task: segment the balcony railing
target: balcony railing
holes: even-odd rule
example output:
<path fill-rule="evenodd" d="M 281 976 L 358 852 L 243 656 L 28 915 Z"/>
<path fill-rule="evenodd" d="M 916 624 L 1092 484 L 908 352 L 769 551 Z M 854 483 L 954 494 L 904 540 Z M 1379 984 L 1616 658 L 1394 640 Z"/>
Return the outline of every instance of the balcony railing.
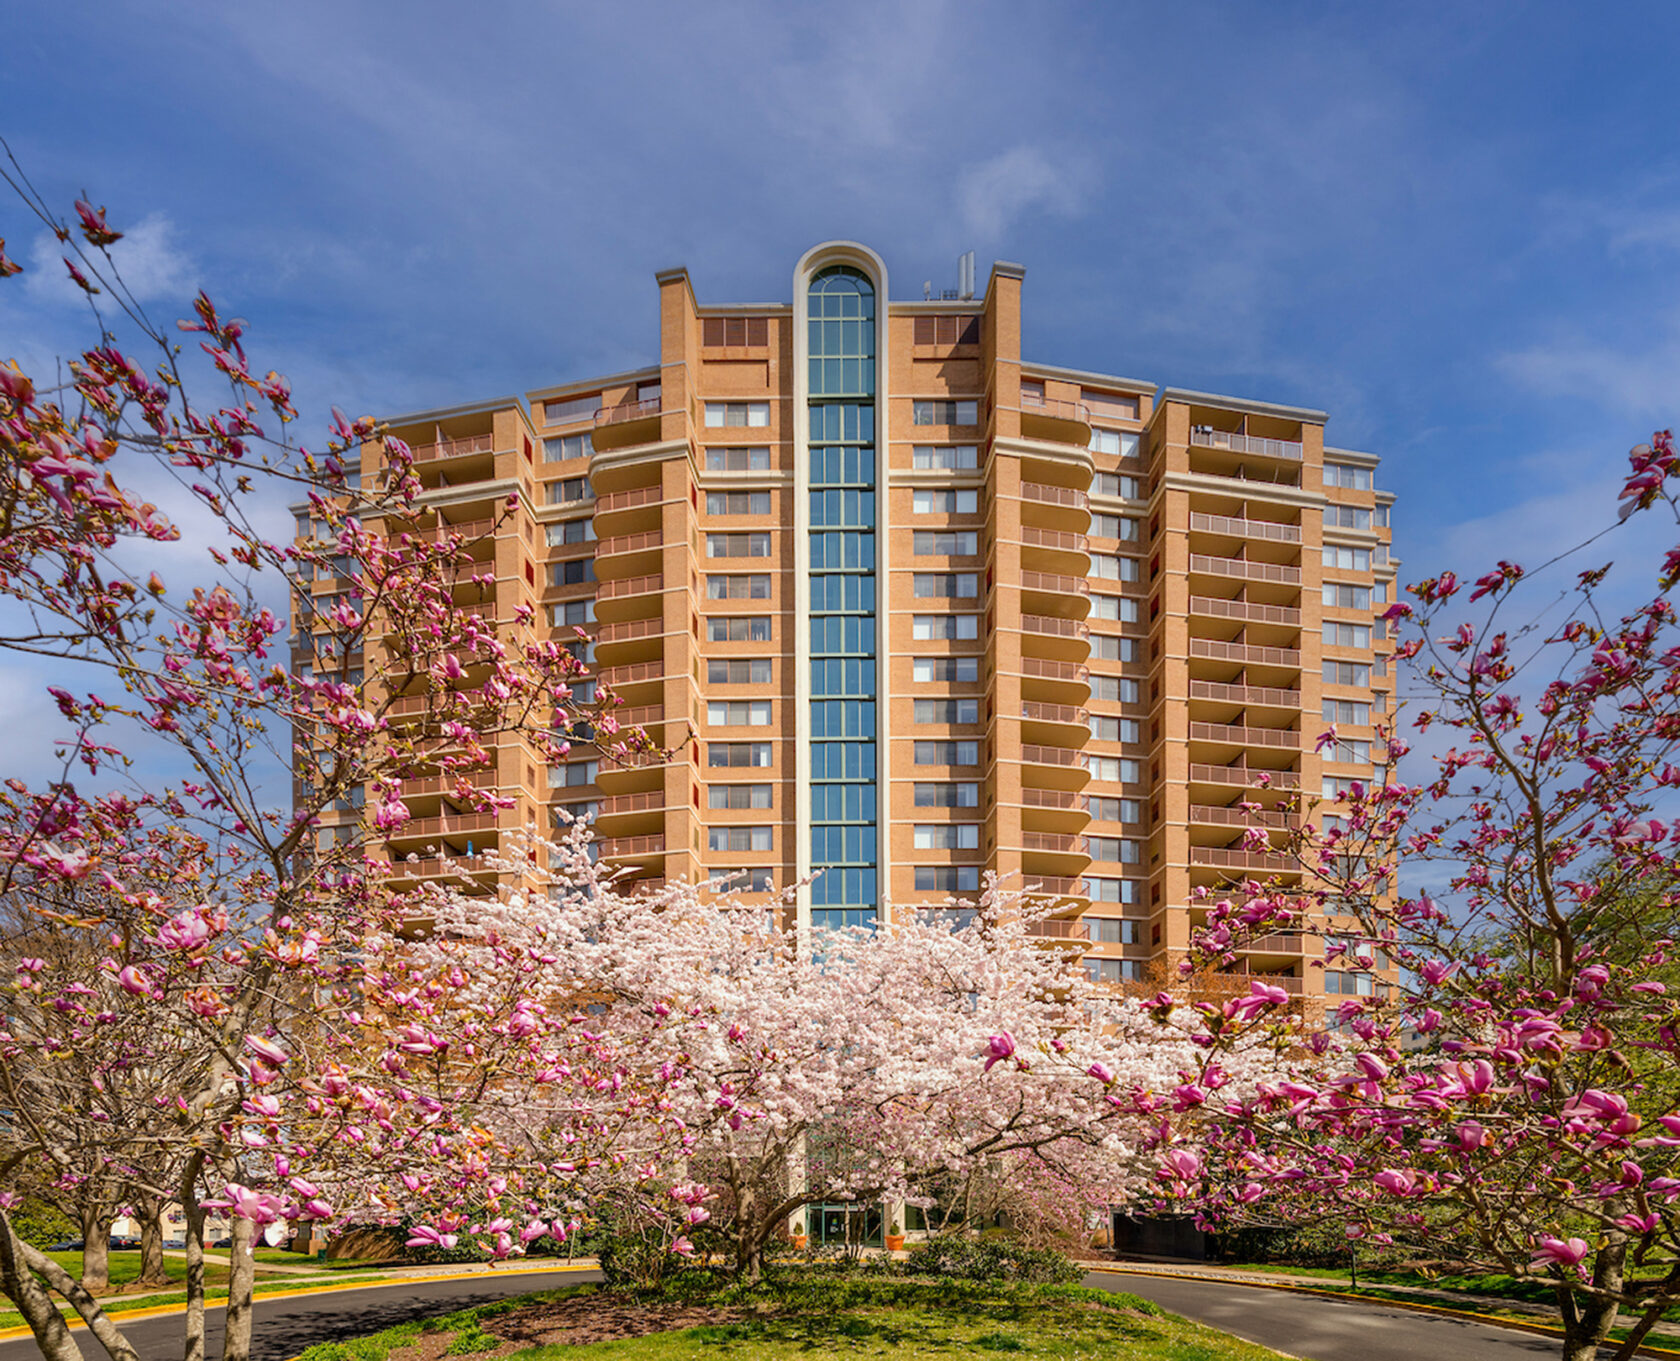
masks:
<path fill-rule="evenodd" d="M 1189 527 L 1193 531 L 1223 534 L 1283 543 L 1299 543 L 1302 537 L 1299 526 L 1247 518 L 1231 517 L 1192 512 L 1189 518 Z"/>
<path fill-rule="evenodd" d="M 1082 621 L 1028 614 L 1022 614 L 1021 619 L 1021 631 L 1045 635 L 1082 639 L 1089 638 L 1089 626 Z"/>
<path fill-rule="evenodd" d="M 1245 944 L 1236 948 L 1240 951 L 1250 953 L 1297 954 L 1303 951 L 1305 938 L 1302 932 L 1275 932 L 1256 937 Z"/>
<path fill-rule="evenodd" d="M 414 538 L 429 543 L 442 541 L 453 535 L 460 535 L 463 540 L 469 542 L 482 538 L 492 532 L 496 522 L 490 518 L 481 518 L 470 521 L 455 523 L 440 522 L 431 528 L 402 530 Z"/>
<path fill-rule="evenodd" d="M 660 680 L 664 678 L 664 666 L 663 659 L 603 669 L 600 675 L 600 682 L 609 688 L 618 688 L 625 685 L 645 681 Z"/>
<path fill-rule="evenodd" d="M 1086 893 L 1085 880 L 1081 877 L 1035 876 L 1025 890 L 1028 895 L 1040 897 L 1083 897 Z"/>
<path fill-rule="evenodd" d="M 1301 442 L 1272 439 L 1210 429 L 1206 427 L 1190 427 L 1190 445 L 1274 458 L 1300 461 L 1303 457 Z"/>
<path fill-rule="evenodd" d="M 1023 744 L 1021 751 L 1021 760 L 1026 763 L 1069 767 L 1082 765 L 1083 761 L 1083 754 L 1080 750 L 1037 744 Z"/>
<path fill-rule="evenodd" d="M 594 424 L 598 427 L 622 423 L 660 414 L 661 408 L 661 398 L 656 397 L 635 401 L 620 403 L 611 407 L 603 407 L 594 414 Z"/>
<path fill-rule="evenodd" d="M 463 770 L 456 774 L 435 774 L 417 777 L 403 781 L 403 792 L 406 797 L 421 797 L 433 795 L 452 795 L 457 788 L 482 789 L 497 788 L 499 784 L 498 772 L 493 769 Z"/>
<path fill-rule="evenodd" d="M 495 831 L 497 827 L 497 814 L 493 811 L 447 814 L 439 817 L 411 819 L 397 827 L 389 829 L 385 834 L 387 840 L 457 835 Z"/>
<path fill-rule="evenodd" d="M 1082 942 L 1088 940 L 1088 927 L 1084 922 L 1076 919 L 1041 919 L 1027 923 L 1027 933 L 1029 937 Z"/>
<path fill-rule="evenodd" d="M 1070 811 L 1079 811 L 1083 808 L 1082 795 L 1069 791 L 1026 787 L 1021 790 L 1021 802 L 1023 806 Z"/>
<path fill-rule="evenodd" d="M 1025 545 L 1055 550 L 1084 553 L 1088 552 L 1088 536 L 1076 532 L 1043 528 L 1024 524 L 1021 528 L 1021 542 Z"/>
<path fill-rule="evenodd" d="M 1223 642 L 1216 640 L 1191 638 L 1189 656 L 1195 657 L 1298 669 L 1301 664 L 1301 653 L 1297 650 Z"/>
<path fill-rule="evenodd" d="M 1032 701 L 1022 701 L 1022 718 L 1031 721 L 1062 723 L 1083 727 L 1089 724 L 1089 711 L 1083 707 Z"/>
<path fill-rule="evenodd" d="M 596 637 L 597 643 L 614 643 L 630 641 L 641 638 L 658 636 L 664 632 L 665 624 L 663 618 L 656 617 L 644 619 L 617 622 L 599 626 Z"/>
<path fill-rule="evenodd" d="M 1022 481 L 1020 485 L 1020 496 L 1024 500 L 1076 509 L 1088 509 L 1088 497 L 1085 491 L 1045 484 Z"/>
<path fill-rule="evenodd" d="M 1300 567 L 1257 562 L 1241 559 L 1192 554 L 1189 560 L 1189 570 L 1193 572 L 1245 580 L 1297 585 L 1302 581 Z"/>
<path fill-rule="evenodd" d="M 661 574 L 650 574 L 642 576 L 599 582 L 597 590 L 597 600 L 601 600 L 659 593 L 663 590 L 663 578 Z"/>
<path fill-rule="evenodd" d="M 1277 871 L 1300 868 L 1298 862 L 1283 854 L 1212 847 L 1192 846 L 1190 860 L 1192 865 L 1234 869 L 1245 869 Z"/>
<path fill-rule="evenodd" d="M 1300 775 L 1295 772 L 1235 766 L 1223 766 L 1192 762 L 1189 767 L 1189 780 L 1193 783 L 1206 783 L 1238 786 L 1248 788 L 1258 788 L 1261 775 L 1267 777 L 1267 787 L 1278 790 L 1296 790 L 1300 788 Z"/>
<path fill-rule="evenodd" d="M 1192 596 L 1189 600 L 1190 614 L 1232 619 L 1253 623 L 1273 624 L 1299 628 L 1302 613 L 1297 608 L 1228 600 L 1210 597 Z"/>
<path fill-rule="evenodd" d="M 613 816 L 637 812 L 662 810 L 666 805 L 665 791 L 657 790 L 611 796 L 599 801 L 598 816 Z"/>
<path fill-rule="evenodd" d="M 1046 573 L 1034 570 L 1022 570 L 1020 583 L 1023 590 L 1069 594 L 1087 597 L 1091 594 L 1090 583 L 1086 578 L 1063 574 Z"/>
<path fill-rule="evenodd" d="M 1022 831 L 1019 835 L 1022 850 L 1068 854 L 1087 855 L 1087 848 L 1084 836 L 1031 831 Z"/>
<path fill-rule="evenodd" d="M 1189 726 L 1190 740 L 1290 749 L 1299 749 L 1302 735 L 1298 731 L 1200 722 L 1192 722 Z"/>
<path fill-rule="evenodd" d="M 1192 680 L 1189 687 L 1190 698 L 1257 706 L 1280 707 L 1294 709 L 1300 706 L 1301 696 L 1299 690 Z"/>
<path fill-rule="evenodd" d="M 1022 657 L 1021 670 L 1024 676 L 1077 684 L 1089 684 L 1089 669 L 1086 665 L 1032 657 Z"/>
<path fill-rule="evenodd" d="M 598 498 L 595 507 L 595 515 L 627 510 L 660 503 L 666 499 L 664 488 L 656 485 L 612 492 Z"/>
<path fill-rule="evenodd" d="M 614 555 L 657 549 L 663 546 L 662 532 L 658 530 L 610 537 L 598 541 L 595 550 L 595 557 L 598 559 Z"/>
<path fill-rule="evenodd" d="M 1292 975 L 1274 974 L 1245 969 L 1227 969 L 1220 971 L 1220 976 L 1236 979 L 1259 979 L 1292 995 L 1300 995 L 1302 991 L 1302 979 Z"/>
<path fill-rule="evenodd" d="M 477 454 L 493 453 L 494 447 L 494 436 L 488 433 L 479 435 L 439 441 L 424 445 L 412 446 L 413 459 L 417 463 Z"/>
<path fill-rule="evenodd" d="M 1288 815 L 1279 810 L 1254 809 L 1250 810 L 1239 807 L 1192 804 L 1190 808 L 1190 822 L 1195 823 L 1236 826 L 1261 826 L 1281 829 L 1289 825 Z"/>
<path fill-rule="evenodd" d="M 600 839 L 596 844 L 600 858 L 607 859 L 633 858 L 661 854 L 665 852 L 665 835 L 659 834 Z"/>
<path fill-rule="evenodd" d="M 1056 418 L 1080 422 L 1089 425 L 1091 420 L 1090 408 L 1083 402 L 1047 398 L 1029 390 L 1022 390 L 1021 395 L 1021 409 L 1025 412 L 1042 413 Z"/>

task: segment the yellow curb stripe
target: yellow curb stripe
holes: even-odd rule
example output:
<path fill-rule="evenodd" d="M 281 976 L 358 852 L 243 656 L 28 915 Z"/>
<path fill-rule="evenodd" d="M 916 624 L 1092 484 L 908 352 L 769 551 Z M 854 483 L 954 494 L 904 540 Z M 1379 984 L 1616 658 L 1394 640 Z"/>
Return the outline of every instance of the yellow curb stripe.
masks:
<path fill-rule="evenodd" d="M 1111 1265 L 1097 1270 L 1144 1279 L 1154 1277 L 1231 1284 L 1250 1288 L 1283 1290 L 1333 1299 L 1366 1301 L 1414 1311 L 1476 1320 L 1498 1327 L 1561 1338 L 1565 1335 L 1560 1328 L 1500 1315 L 1367 1294 L 1350 1290 L 1341 1291 L 1286 1283 L 1243 1279 L 1235 1276 L 1181 1272 L 1128 1270 Z M 1680 1351 L 1641 1343 L 1637 1351 L 1651 1356 L 1680 1358 Z"/>
<path fill-rule="evenodd" d="M 253 1304 L 361 1289 L 385 1289 L 413 1282 L 453 1281 L 479 1278 L 495 1279 L 495 1272 L 476 1271 L 451 1274 L 378 1278 L 324 1285 L 320 1287 L 258 1293 L 253 1296 Z M 187 1313 L 186 1304 L 175 1304 L 106 1315 L 115 1324 Z M 530 1275 L 553 1275 L 597 1270 L 595 1265 L 570 1264 L 558 1267 L 525 1269 L 505 1274 Z M 32 1337 L 32 1331 L 26 1326 L 0 1330 L 0 1343 Z M 74 1313 L 64 1320 L 72 1330 L 86 1330 L 86 1323 Z M 226 1308 L 225 1298 L 205 1300 L 205 1309 Z"/>

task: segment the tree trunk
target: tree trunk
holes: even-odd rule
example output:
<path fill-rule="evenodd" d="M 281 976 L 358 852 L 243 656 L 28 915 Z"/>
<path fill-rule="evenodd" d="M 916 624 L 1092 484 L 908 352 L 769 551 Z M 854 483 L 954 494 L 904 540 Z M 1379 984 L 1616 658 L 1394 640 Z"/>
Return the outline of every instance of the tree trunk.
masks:
<path fill-rule="evenodd" d="M 253 1251 L 256 1235 L 254 1222 L 244 1219 L 234 1219 L 232 1223 L 228 1293 L 226 1312 L 223 1361 L 249 1361 L 252 1335 L 252 1308 L 254 1273 Z"/>
<path fill-rule="evenodd" d="M 17 1306 L 29 1327 L 45 1361 L 86 1361 L 62 1317 L 39 1281 L 21 1260 L 21 1241 L 14 1236 L 9 1216 L 0 1210 L 0 1288 Z"/>
<path fill-rule="evenodd" d="M 109 1242 L 113 1218 L 108 1208 L 102 1204 L 92 1203 L 83 1206 L 79 1216 L 83 1238 L 83 1258 L 81 1281 L 83 1288 L 93 1294 L 101 1294 L 109 1290 Z"/>
<path fill-rule="evenodd" d="M 1557 1289 L 1564 1333 L 1563 1361 L 1596 1361 L 1600 1346 L 1614 1323 L 1618 1312 L 1618 1303 L 1605 1295 L 1578 1293 L 1561 1283 Z M 1623 1289 L 1623 1268 L 1626 1251 L 1626 1236 L 1616 1235 L 1596 1254 L 1591 1282 L 1599 1290 L 1618 1293 Z"/>
<path fill-rule="evenodd" d="M 20 1244 L 19 1252 L 23 1265 L 39 1275 L 73 1305 L 112 1361 L 139 1361 L 138 1354 L 105 1313 L 97 1300 L 87 1293 L 70 1273 L 54 1260 L 28 1244 Z"/>
<path fill-rule="evenodd" d="M 141 1269 L 136 1284 L 143 1286 L 163 1286 L 172 1283 L 165 1265 L 163 1247 L 162 1203 L 158 1199 L 149 1197 L 135 1203 L 141 1220 Z"/>
<path fill-rule="evenodd" d="M 183 1174 L 180 1197 L 186 1222 L 187 1264 L 186 1273 L 187 1308 L 185 1320 L 184 1361 L 205 1361 L 204 1282 L 203 1242 L 205 1215 L 198 1202 L 197 1177 L 203 1156 L 195 1152 Z"/>

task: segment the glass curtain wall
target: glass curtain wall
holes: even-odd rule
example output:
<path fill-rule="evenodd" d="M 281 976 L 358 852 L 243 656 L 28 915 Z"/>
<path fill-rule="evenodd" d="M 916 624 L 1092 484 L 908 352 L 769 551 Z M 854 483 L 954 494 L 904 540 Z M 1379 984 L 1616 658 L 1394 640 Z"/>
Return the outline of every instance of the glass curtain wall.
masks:
<path fill-rule="evenodd" d="M 811 702 L 811 864 L 823 872 L 812 885 L 812 927 L 817 930 L 876 925 L 879 823 L 877 782 L 875 396 L 876 297 L 868 276 L 848 266 L 820 270 L 809 287 L 810 606 Z"/>

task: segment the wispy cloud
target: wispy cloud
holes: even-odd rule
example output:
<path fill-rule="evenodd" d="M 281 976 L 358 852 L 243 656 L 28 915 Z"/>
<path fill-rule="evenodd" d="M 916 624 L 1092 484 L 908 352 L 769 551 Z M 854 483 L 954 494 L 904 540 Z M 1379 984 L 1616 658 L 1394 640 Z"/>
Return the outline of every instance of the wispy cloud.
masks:
<path fill-rule="evenodd" d="M 1093 193 L 1092 172 L 1082 157 L 1064 150 L 1055 158 L 1038 146 L 1021 145 L 972 166 L 960 173 L 957 186 L 957 207 L 966 226 L 984 243 L 998 243 L 1020 218 L 1036 210 L 1064 218 L 1077 215 Z"/>
<path fill-rule="evenodd" d="M 1592 405 L 1661 424 L 1673 421 L 1680 402 L 1680 318 L 1679 314 L 1627 328 L 1630 339 L 1644 343 L 1612 343 L 1569 337 L 1535 345 L 1499 356 L 1495 366 L 1506 376 L 1530 390 L 1554 396 L 1583 398 Z"/>
<path fill-rule="evenodd" d="M 190 296 L 195 283 L 193 264 L 178 242 L 178 232 L 172 220 L 162 212 L 152 212 L 133 225 L 123 227 L 124 237 L 110 247 L 111 258 L 131 294 L 142 303 L 161 301 L 179 302 Z M 36 237 L 30 248 L 30 267 L 24 276 L 26 291 L 39 302 L 50 304 L 79 301 L 84 295 L 70 278 L 64 264 L 64 257 L 76 258 L 51 233 L 43 232 Z M 122 225 L 113 217 L 113 226 Z"/>

